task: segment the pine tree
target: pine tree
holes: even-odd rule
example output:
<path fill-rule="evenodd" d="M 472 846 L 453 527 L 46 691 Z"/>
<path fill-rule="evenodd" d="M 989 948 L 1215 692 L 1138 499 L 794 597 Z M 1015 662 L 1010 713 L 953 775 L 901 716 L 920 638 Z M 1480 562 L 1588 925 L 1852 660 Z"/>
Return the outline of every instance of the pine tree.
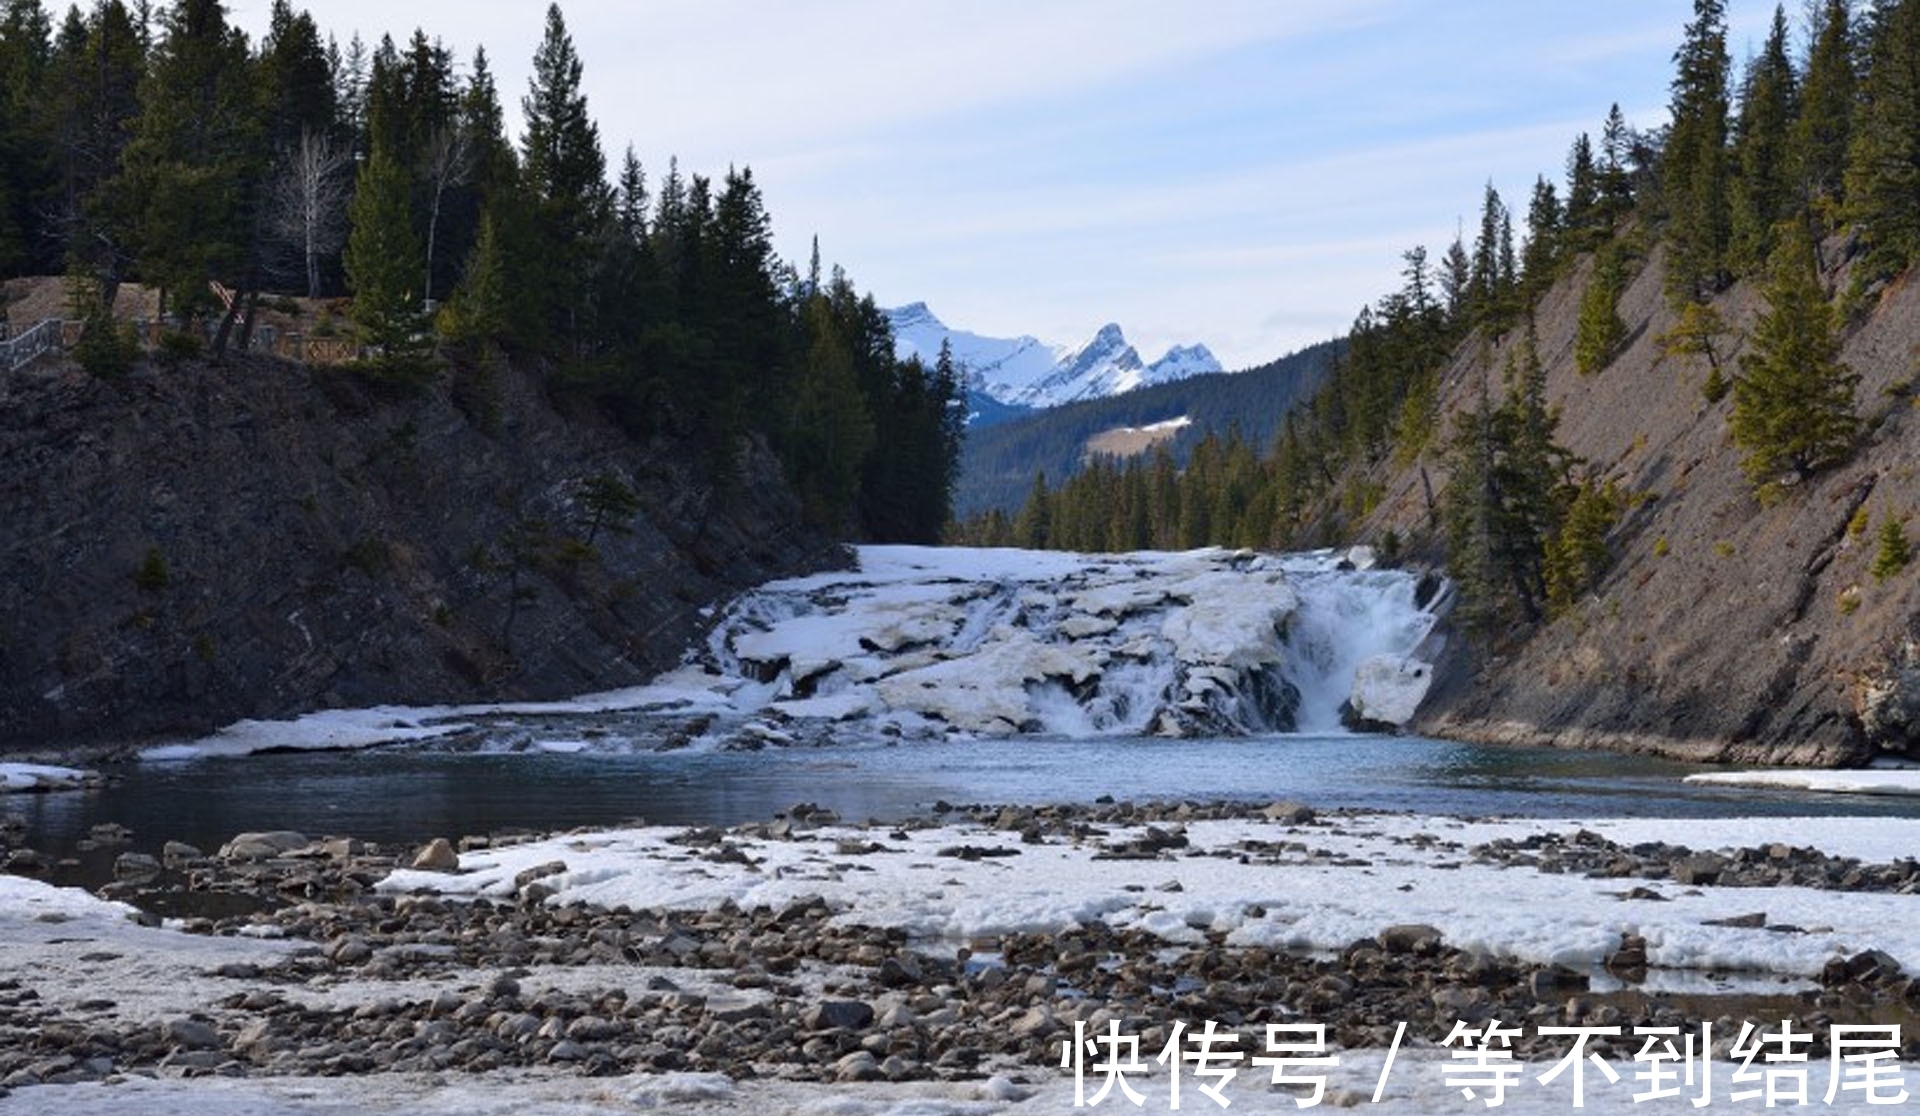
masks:
<path fill-rule="evenodd" d="M 1730 233 L 1730 211 L 1727 186 L 1728 55 L 1726 50 L 1724 0 L 1694 0 L 1694 18 L 1687 26 L 1683 43 L 1675 57 L 1677 72 L 1672 85 L 1671 126 L 1663 160 L 1663 188 L 1669 213 L 1666 287 L 1669 300 L 1676 308 L 1719 290 L 1725 283 L 1726 252 Z"/>
<path fill-rule="evenodd" d="M 1614 102 L 1603 125 L 1598 171 L 1599 187 L 1598 219 L 1603 233 L 1611 236 L 1615 224 L 1629 213 L 1633 204 L 1633 182 L 1627 166 L 1634 147 L 1634 137 L 1618 104 Z"/>
<path fill-rule="evenodd" d="M 1472 266 L 1461 237 L 1456 235 L 1443 258 L 1440 273 L 1440 298 L 1449 327 L 1459 331 L 1465 328 L 1472 295 Z"/>
<path fill-rule="evenodd" d="M 855 377 L 853 354 L 835 326 L 824 299 L 815 299 L 809 311 L 813 340 L 802 368 L 802 380 L 791 412 L 786 436 L 787 458 L 795 487 L 817 522 L 840 527 L 849 523 L 860 489 L 860 469 L 876 435 Z"/>
<path fill-rule="evenodd" d="M 193 312 L 209 305 L 208 279 L 222 278 L 237 286 L 236 270 L 246 262 L 265 156 L 258 99 L 245 34 L 227 24 L 220 0 L 183 0 L 165 16 L 164 31 L 140 88 L 141 111 L 112 190 L 117 221 L 126 229 L 143 279 L 163 289 L 169 312 Z"/>
<path fill-rule="evenodd" d="M 1575 337 L 1576 368 L 1584 376 L 1605 368 L 1626 336 L 1626 326 L 1618 312 L 1618 302 L 1623 284 L 1622 264 L 1617 246 L 1610 241 L 1595 254 L 1593 272 L 1581 299 Z"/>
<path fill-rule="evenodd" d="M 1769 262 L 1766 311 L 1755 326 L 1750 351 L 1741 358 L 1742 375 L 1733 383 L 1734 403 L 1730 421 L 1733 441 L 1745 451 L 1743 466 L 1755 483 L 1771 482 L 1786 472 L 1799 479 L 1846 456 L 1854 444 L 1860 423 L 1854 412 L 1854 387 L 1859 377 L 1839 361 L 1832 311 L 1820 283 L 1811 237 L 1801 221 L 1782 225 L 1779 244 Z"/>
<path fill-rule="evenodd" d="M 1600 485 L 1587 481 L 1580 484 L 1566 510 L 1560 530 L 1547 542 L 1545 568 L 1548 599 L 1555 611 L 1564 611 L 1596 585 L 1613 560 L 1606 539 L 1619 518 L 1621 501 L 1612 483 Z"/>
<path fill-rule="evenodd" d="M 1027 497 L 1012 524 L 1013 544 L 1024 549 L 1047 549 L 1052 543 L 1050 494 L 1044 472 L 1035 472 Z"/>
<path fill-rule="evenodd" d="M 1583 250 L 1595 242 L 1600 231 L 1599 180 L 1588 135 L 1583 132 L 1575 139 L 1567 159 L 1567 196 L 1564 218 L 1569 239 L 1568 248 L 1573 251 Z"/>
<path fill-rule="evenodd" d="M 1562 209 L 1554 185 L 1541 175 L 1536 181 L 1530 202 L 1528 216 L 1528 236 L 1520 267 L 1523 302 L 1530 304 L 1551 285 L 1561 256 L 1563 227 Z"/>
<path fill-rule="evenodd" d="M 1790 134 L 1787 157 L 1790 178 L 1800 199 L 1823 216 L 1825 226 L 1831 229 L 1841 198 L 1857 86 L 1850 0 L 1825 0 L 1821 7 L 1801 91 L 1800 110 Z"/>
<path fill-rule="evenodd" d="M 431 370 L 426 358 L 430 347 L 418 295 L 423 260 L 411 218 L 409 177 L 388 152 L 377 149 L 360 171 L 350 211 L 351 230 L 346 247 L 345 266 L 352 297 L 352 317 L 362 343 L 372 351 L 370 367 L 397 378 L 419 378 Z"/>
<path fill-rule="evenodd" d="M 1857 225 L 1870 250 L 1860 279 L 1896 274 L 1920 259 L 1920 193 L 1920 3 L 1906 0 L 1877 7 L 1862 97 L 1855 114 L 1845 177 L 1846 213 Z"/>
<path fill-rule="evenodd" d="M 585 277 L 593 270 L 588 257 L 609 214 L 611 197 L 605 181 L 606 167 L 597 129 L 580 88 L 583 70 L 557 3 L 547 9 L 545 33 L 534 58 L 534 72 L 521 106 L 527 127 L 522 142 L 522 171 L 527 190 L 535 198 L 541 266 L 537 275 L 529 277 L 544 296 L 546 316 L 563 340 L 574 346 L 573 355 L 580 355 L 579 310 L 585 297 Z"/>
<path fill-rule="evenodd" d="M 1788 57 L 1786 19 L 1783 7 L 1776 7 L 1771 30 L 1761 53 L 1750 61 L 1743 83 L 1742 98 L 1732 156 L 1734 167 L 1731 228 L 1728 263 L 1735 274 L 1749 274 L 1760 270 L 1771 253 L 1773 228 L 1793 210 L 1794 196 L 1788 169 L 1789 133 L 1797 113 L 1798 94 L 1792 65 Z"/>
<path fill-rule="evenodd" d="M 1900 573 L 1912 561 L 1912 553 L 1900 521 L 1890 514 L 1882 522 L 1877 551 L 1869 571 L 1876 581 L 1883 581 Z"/>

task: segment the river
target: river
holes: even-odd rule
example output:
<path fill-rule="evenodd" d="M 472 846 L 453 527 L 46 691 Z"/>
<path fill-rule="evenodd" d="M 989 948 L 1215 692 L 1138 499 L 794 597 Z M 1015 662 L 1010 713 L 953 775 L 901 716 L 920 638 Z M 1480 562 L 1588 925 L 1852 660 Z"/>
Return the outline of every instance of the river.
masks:
<path fill-rule="evenodd" d="M 1211 740 L 1115 739 L 1020 739 L 870 744 L 735 751 L 547 752 L 537 736 L 521 751 L 471 752 L 412 748 L 140 762 L 114 770 L 111 784 L 97 791 L 15 796 L 0 801 L 0 811 L 25 818 L 33 846 L 66 854 L 96 824 L 113 821 L 133 829 L 135 849 L 155 852 L 168 839 L 213 849 L 237 832 L 275 828 L 404 843 L 513 829 L 548 831 L 634 822 L 727 825 L 766 819 L 802 801 L 834 810 L 850 820 L 924 815 L 938 804 L 1182 800 L 1297 800 L 1321 808 L 1352 807 L 1450 814 L 1590 818 L 1637 816 L 1716 817 L 1747 815 L 1920 815 L 1920 800 L 1698 786 L 1681 780 L 1698 767 L 1617 754 L 1471 745 L 1420 738 L 1335 734 Z M 570 747 L 561 733 L 546 738 L 546 747 Z"/>

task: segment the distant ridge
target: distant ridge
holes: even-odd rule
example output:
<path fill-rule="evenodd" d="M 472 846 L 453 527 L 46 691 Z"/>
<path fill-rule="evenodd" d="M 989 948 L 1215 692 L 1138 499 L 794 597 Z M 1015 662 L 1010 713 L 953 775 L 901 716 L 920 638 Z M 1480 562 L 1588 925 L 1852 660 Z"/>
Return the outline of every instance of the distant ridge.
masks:
<path fill-rule="evenodd" d="M 930 363 L 937 355 L 943 341 L 951 344 L 955 361 L 966 374 L 971 391 L 997 404 L 1025 408 L 1045 408 L 1083 400 L 1104 398 L 1150 386 L 1225 370 L 1204 344 L 1176 346 L 1152 363 L 1145 362 L 1117 324 L 1105 324 L 1087 343 L 1077 348 L 1048 344 L 1028 335 L 998 339 L 948 327 L 921 301 L 886 311 L 893 328 L 897 353 L 902 359 L 913 356 Z M 999 417 L 990 407 L 974 406 L 976 421 L 990 422 Z"/>

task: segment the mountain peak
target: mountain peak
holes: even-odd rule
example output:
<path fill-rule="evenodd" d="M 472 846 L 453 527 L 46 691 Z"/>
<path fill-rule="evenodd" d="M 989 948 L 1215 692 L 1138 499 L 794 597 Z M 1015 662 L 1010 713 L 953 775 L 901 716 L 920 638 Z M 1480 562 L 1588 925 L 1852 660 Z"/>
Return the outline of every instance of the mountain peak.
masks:
<path fill-rule="evenodd" d="M 965 372 L 970 388 L 1000 403 L 1030 407 L 1048 407 L 1076 400 L 1111 396 L 1145 385 L 1222 369 L 1204 345 L 1176 347 L 1150 367 L 1128 341 L 1119 323 L 1104 323 L 1084 345 L 1073 347 L 1046 344 L 1029 336 L 1007 339 L 986 337 L 945 326 L 922 301 L 885 311 L 894 329 L 897 355 L 931 360 L 943 341 L 951 342 L 955 363 Z"/>

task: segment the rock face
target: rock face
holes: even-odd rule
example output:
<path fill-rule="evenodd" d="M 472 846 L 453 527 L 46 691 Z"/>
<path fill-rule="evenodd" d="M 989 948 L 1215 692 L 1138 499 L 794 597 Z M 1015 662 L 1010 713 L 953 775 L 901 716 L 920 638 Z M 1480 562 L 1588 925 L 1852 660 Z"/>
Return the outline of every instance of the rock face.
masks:
<path fill-rule="evenodd" d="M 750 451 L 735 496 L 723 501 L 700 468 L 708 453 L 675 440 L 638 441 L 590 409 L 556 401 L 528 374 L 452 372 L 418 395 L 369 386 L 350 374 L 240 356 L 227 365 L 147 366 L 111 383 L 49 360 L 0 378 L 0 635 L 0 753 L 209 730 L 227 722 L 339 705 L 552 697 L 635 683 L 674 661 L 701 628 L 708 603 L 774 576 L 838 563 L 840 551 L 806 528 L 765 449 Z M 582 497 L 585 481 L 605 475 L 637 495 L 639 511 L 598 522 Z"/>
<path fill-rule="evenodd" d="M 1860 763 L 1880 748 L 1912 747 L 1915 704 L 1894 695 L 1916 692 L 1899 666 L 1900 641 L 1920 637 L 1920 576 L 1871 577 L 1877 525 L 1920 514 L 1920 411 L 1913 406 L 1913 353 L 1920 349 L 1920 282 L 1888 286 L 1843 333 L 1842 357 L 1861 378 L 1854 395 L 1865 433 L 1848 460 L 1760 501 L 1727 437 L 1730 400 L 1705 401 L 1706 358 L 1667 354 L 1658 340 L 1676 321 L 1661 294 L 1664 250 L 1656 250 L 1626 286 L 1618 305 L 1629 339 L 1605 369 L 1579 375 L 1572 354 L 1579 300 L 1589 281 L 1592 261 L 1584 260 L 1542 298 L 1534 318 L 1550 404 L 1561 412 L 1559 440 L 1630 497 L 1629 509 L 1607 541 L 1616 561 L 1598 589 L 1559 619 L 1521 640 L 1505 632 L 1441 675 L 1414 728 L 1436 735 L 1486 741 L 1608 748 L 1719 762 L 1830 765 Z M 1370 479 L 1384 495 L 1365 521 L 1328 526 L 1336 536 L 1378 540 L 1391 528 L 1404 540 L 1428 537 L 1428 495 L 1445 484 L 1445 464 L 1431 460 L 1406 469 L 1383 466 Z M 1466 344 L 1441 375 L 1441 413 L 1469 410 L 1525 331 L 1514 330 L 1500 345 Z M 1729 329 L 1715 349 L 1721 368 L 1734 370 L 1765 304 L 1756 285 L 1743 281 L 1714 301 Z M 1844 266 L 1825 276 L 1830 289 L 1846 289 L 1852 277 Z M 1825 259 L 1844 260 L 1846 245 L 1826 245 Z"/>
<path fill-rule="evenodd" d="M 1920 633 L 1906 637 L 1884 667 L 1863 673 L 1855 695 L 1855 706 L 1864 733 L 1871 744 L 1882 750 L 1920 757 Z"/>

